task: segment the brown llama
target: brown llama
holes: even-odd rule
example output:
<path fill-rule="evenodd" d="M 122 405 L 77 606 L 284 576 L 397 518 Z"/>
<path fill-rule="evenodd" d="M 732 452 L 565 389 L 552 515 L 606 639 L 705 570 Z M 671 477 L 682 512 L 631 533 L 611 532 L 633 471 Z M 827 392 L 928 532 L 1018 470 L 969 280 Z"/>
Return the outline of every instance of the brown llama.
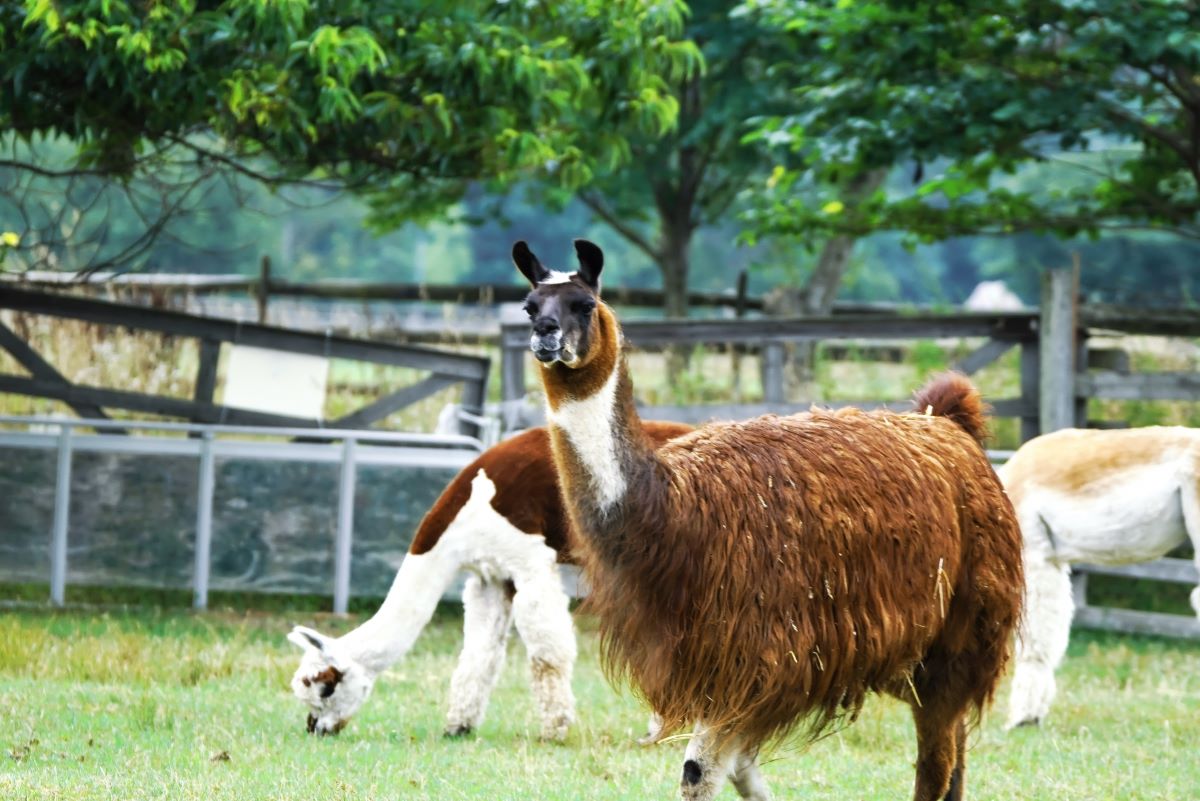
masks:
<path fill-rule="evenodd" d="M 682 768 L 681 793 L 685 799 L 712 799 L 728 777 L 743 798 L 766 799 L 771 795 L 755 763 L 761 746 L 796 729 L 813 739 L 839 720 L 853 721 L 869 691 L 887 692 L 909 703 L 917 729 L 916 800 L 963 798 L 967 725 L 990 700 L 1006 662 L 1022 598 L 1021 539 L 1014 513 L 980 444 L 986 435 L 981 397 L 965 378 L 952 374 L 933 381 L 916 395 L 917 413 L 826 411 L 709 425 L 654 449 L 641 431 L 617 319 L 598 296 L 603 254 L 593 243 L 576 240 L 579 270 L 571 274 L 547 270 L 522 241 L 513 246 L 513 261 L 534 287 L 525 304 L 532 322 L 531 350 L 541 363 L 554 456 L 569 513 L 593 590 L 588 602 L 600 618 L 603 653 L 609 676 L 629 679 L 663 722 L 662 734 L 694 725 Z"/>

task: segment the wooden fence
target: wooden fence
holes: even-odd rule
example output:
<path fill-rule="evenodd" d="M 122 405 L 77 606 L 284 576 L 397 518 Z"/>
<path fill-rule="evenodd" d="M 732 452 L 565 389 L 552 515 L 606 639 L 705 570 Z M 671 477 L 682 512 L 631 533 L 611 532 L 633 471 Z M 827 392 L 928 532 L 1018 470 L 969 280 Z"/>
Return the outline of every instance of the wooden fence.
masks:
<path fill-rule="evenodd" d="M 715 418 L 734 419 L 770 412 L 790 413 L 809 405 L 785 402 L 785 355 L 789 345 L 808 342 L 886 341 L 953 338 L 975 341 L 975 348 L 954 367 L 972 375 L 1016 347 L 1019 351 L 1019 390 L 1014 397 L 989 399 L 997 416 L 1019 418 L 1022 442 L 1044 431 L 1086 424 L 1089 399 L 1200 401 L 1200 374 L 1175 372 L 1134 373 L 1123 351 L 1088 347 L 1095 336 L 1137 334 L 1200 337 L 1200 311 L 1181 310 L 1167 312 L 1078 305 L 1078 272 L 1057 270 L 1046 273 L 1039 312 L 942 314 L 847 313 L 818 318 L 624 323 L 625 334 L 635 347 L 647 350 L 720 344 L 759 354 L 764 392 L 760 403 L 705 406 L 657 406 L 642 409 L 645 416 L 694 422 Z M 464 384 L 464 406 L 482 409 L 488 362 L 483 358 L 197 317 L 156 309 L 120 305 L 76 297 L 44 294 L 0 285 L 0 308 L 81 319 L 111 325 L 128 325 L 200 339 L 201 357 L 193 400 L 171 399 L 70 384 L 10 330 L 0 325 L 0 342 L 30 373 L 30 377 L 0 374 L 0 391 L 38 395 L 65 401 L 84 417 L 102 417 L 104 405 L 202 421 L 278 425 L 314 425 L 317 421 L 297 420 L 213 405 L 216 357 L 222 344 L 234 342 L 297 352 L 422 367 L 432 375 L 329 424 L 344 427 L 366 426 L 401 407 L 454 383 Z M 1168 560 L 1123 567 L 1075 566 L 1078 624 L 1177 636 L 1200 636 L 1200 625 L 1194 618 L 1099 608 L 1086 603 L 1087 576 L 1101 574 L 1186 583 L 1198 581 L 1195 568 L 1184 560 Z M 500 333 L 502 394 L 506 428 L 530 423 L 522 414 L 529 327 L 522 323 L 503 325 Z M 400 300 L 444 299 L 467 301 L 462 287 L 326 286 L 315 295 Z M 205 291 L 254 291 L 254 279 L 209 280 Z M 760 305 L 742 294 L 692 298 L 744 309 Z M 492 302 L 523 297 L 522 287 L 487 288 L 477 299 Z M 617 305 L 649 304 L 657 298 L 613 290 L 606 297 Z M 273 281 L 266 270 L 257 282 L 263 297 L 289 293 L 288 284 Z M 829 405 L 907 406 L 905 399 L 863 399 Z M 302 294 L 315 296 L 310 286 Z"/>
<path fill-rule="evenodd" d="M 450 386 L 463 385 L 462 406 L 469 413 L 482 413 L 490 362 L 488 358 L 413 346 L 396 345 L 197 316 L 143 306 L 125 305 L 68 295 L 54 295 L 0 285 L 0 309 L 150 331 L 198 339 L 200 354 L 193 397 L 189 399 L 73 384 L 19 336 L 0 321 L 0 343 L 31 375 L 0 374 L 0 392 L 50 398 L 66 403 L 83 418 L 107 419 L 106 407 L 186 419 L 193 422 L 268 426 L 364 428 L 409 405 Z M 213 402 L 221 347 L 236 344 L 287 352 L 408 367 L 430 372 L 424 379 L 382 396 L 365 406 L 336 420 L 323 421 L 218 405 Z M 462 424 L 463 433 L 478 434 L 477 424 L 468 420 Z"/>

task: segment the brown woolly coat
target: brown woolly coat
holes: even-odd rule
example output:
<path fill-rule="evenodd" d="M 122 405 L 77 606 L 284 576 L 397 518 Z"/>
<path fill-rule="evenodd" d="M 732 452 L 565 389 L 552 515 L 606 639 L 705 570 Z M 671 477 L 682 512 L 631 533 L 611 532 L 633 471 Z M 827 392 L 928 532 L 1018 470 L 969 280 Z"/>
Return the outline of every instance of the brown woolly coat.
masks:
<path fill-rule="evenodd" d="M 799 725 L 814 737 L 843 714 L 855 715 L 868 691 L 888 691 L 917 704 L 950 683 L 962 702 L 978 708 L 989 700 L 1005 664 L 1022 597 L 1020 533 L 1011 507 L 980 444 L 985 435 L 981 399 L 967 380 L 955 375 L 933 384 L 916 398 L 917 413 L 826 411 L 706 426 L 654 450 L 640 432 L 623 358 L 600 351 L 580 370 L 557 366 L 543 372 L 550 401 L 586 397 L 606 363 L 620 370 L 613 427 L 627 493 L 612 509 L 600 510 L 590 492 L 586 469 L 561 428 L 552 428 L 556 457 L 593 590 L 587 605 L 599 615 L 606 667 L 614 677 L 628 677 L 664 721 L 664 734 L 699 720 L 752 748 Z M 620 341 L 603 332 L 616 322 L 602 305 L 598 322 L 601 341 Z"/>
<path fill-rule="evenodd" d="M 547 545 L 556 551 L 559 563 L 573 564 L 577 561 L 570 548 L 572 540 L 552 457 L 549 436 L 544 427 L 526 430 L 491 447 L 461 471 L 450 483 L 424 517 L 410 546 L 410 554 L 419 555 L 431 551 L 470 496 L 472 480 L 482 468 L 496 485 L 496 494 L 492 501 L 493 508 L 521 531 L 544 536 Z M 645 434 L 655 447 L 671 438 L 693 431 L 693 427 L 683 423 L 663 421 L 645 421 Z"/>

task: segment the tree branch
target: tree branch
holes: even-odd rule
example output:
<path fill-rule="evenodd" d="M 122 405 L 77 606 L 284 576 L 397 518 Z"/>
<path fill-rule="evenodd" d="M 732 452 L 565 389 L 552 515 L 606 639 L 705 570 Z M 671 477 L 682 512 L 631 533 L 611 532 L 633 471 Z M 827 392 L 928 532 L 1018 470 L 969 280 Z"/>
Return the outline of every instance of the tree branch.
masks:
<path fill-rule="evenodd" d="M 656 263 L 662 262 L 662 253 L 651 244 L 649 240 L 633 227 L 619 218 L 604 202 L 602 198 L 587 192 L 580 192 L 578 197 L 594 214 L 616 231 L 629 242 L 645 253 Z"/>

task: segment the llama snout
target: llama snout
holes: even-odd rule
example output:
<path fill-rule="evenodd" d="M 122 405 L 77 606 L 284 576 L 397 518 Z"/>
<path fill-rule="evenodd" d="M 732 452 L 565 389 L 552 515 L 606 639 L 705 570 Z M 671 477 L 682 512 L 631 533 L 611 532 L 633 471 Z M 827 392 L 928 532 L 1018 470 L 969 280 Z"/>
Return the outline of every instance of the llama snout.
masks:
<path fill-rule="evenodd" d="M 557 357 L 563 349 L 563 335 L 557 324 L 552 324 L 552 328 L 548 325 L 541 328 L 535 326 L 535 330 L 530 339 L 530 345 L 535 357 L 542 361 L 550 361 Z"/>

